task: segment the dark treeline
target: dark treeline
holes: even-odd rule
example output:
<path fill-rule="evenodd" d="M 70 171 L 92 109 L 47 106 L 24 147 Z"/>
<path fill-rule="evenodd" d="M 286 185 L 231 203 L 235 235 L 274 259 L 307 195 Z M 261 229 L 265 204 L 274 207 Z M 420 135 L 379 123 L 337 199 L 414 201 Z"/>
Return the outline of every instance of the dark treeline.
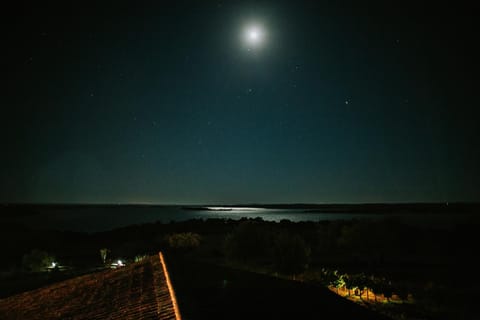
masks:
<path fill-rule="evenodd" d="M 202 236 L 202 244 L 213 254 L 220 256 L 228 256 L 232 250 L 225 252 L 225 246 L 231 238 L 241 231 L 258 238 L 252 245 L 251 254 L 263 246 L 267 249 L 273 247 L 272 239 L 279 239 L 283 236 L 295 242 L 298 237 L 309 249 L 309 263 L 315 265 L 325 265 L 329 264 L 362 265 L 374 268 L 380 265 L 421 264 L 425 265 L 446 264 L 460 264 L 468 267 L 473 262 L 478 224 L 474 221 L 445 230 L 404 224 L 396 220 L 387 218 L 382 220 L 357 220 L 292 223 L 288 221 L 278 223 L 259 220 L 225 220 L 221 219 L 195 220 L 171 223 L 154 223 L 130 226 L 109 231 L 90 234 L 77 232 L 33 230 L 12 222 L 2 223 L 0 232 L 3 259 L 2 270 L 15 270 L 21 267 L 22 256 L 34 249 L 41 249 L 52 253 L 66 264 L 76 265 L 91 264 L 99 261 L 98 251 L 102 248 L 108 248 L 111 256 L 130 258 L 136 254 L 156 252 L 160 250 L 170 250 L 165 238 L 169 233 L 193 232 Z"/>

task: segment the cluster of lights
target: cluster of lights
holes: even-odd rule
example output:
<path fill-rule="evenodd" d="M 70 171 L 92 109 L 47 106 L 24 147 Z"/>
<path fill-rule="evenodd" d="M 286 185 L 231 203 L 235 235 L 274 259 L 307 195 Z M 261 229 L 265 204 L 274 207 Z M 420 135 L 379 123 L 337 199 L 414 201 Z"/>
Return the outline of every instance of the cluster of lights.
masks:
<path fill-rule="evenodd" d="M 119 259 L 120 260 L 116 260 L 118 261 L 112 263 L 111 266 L 114 268 L 122 267 L 125 266 L 125 262 Z"/>

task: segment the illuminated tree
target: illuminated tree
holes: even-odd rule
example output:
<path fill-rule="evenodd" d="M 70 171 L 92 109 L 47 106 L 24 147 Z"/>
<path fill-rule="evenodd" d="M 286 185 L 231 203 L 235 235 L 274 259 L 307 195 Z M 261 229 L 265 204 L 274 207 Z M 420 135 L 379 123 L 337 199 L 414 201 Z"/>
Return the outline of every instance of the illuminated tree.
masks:
<path fill-rule="evenodd" d="M 106 263 L 106 261 L 107 255 L 109 251 L 107 248 L 104 248 L 100 249 L 100 252 L 101 258 L 104 264 Z"/>
<path fill-rule="evenodd" d="M 322 268 L 321 272 L 322 279 L 321 279 L 323 284 L 329 286 L 335 286 L 335 281 L 336 281 L 338 277 L 337 276 L 338 271 L 337 270 L 333 271 L 329 269 Z"/>
<path fill-rule="evenodd" d="M 333 281 L 333 284 L 334 286 L 337 290 L 337 295 L 338 293 L 338 289 L 343 288 L 344 288 L 346 284 L 345 279 L 348 276 L 345 274 L 339 275 L 338 271 L 335 271 L 334 273 L 335 277 Z"/>

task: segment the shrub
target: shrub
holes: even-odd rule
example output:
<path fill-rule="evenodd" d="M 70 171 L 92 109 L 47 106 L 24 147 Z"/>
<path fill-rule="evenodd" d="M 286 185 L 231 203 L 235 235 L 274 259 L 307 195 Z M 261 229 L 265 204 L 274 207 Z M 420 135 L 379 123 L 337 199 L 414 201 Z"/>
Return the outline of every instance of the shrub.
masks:
<path fill-rule="evenodd" d="M 193 249 L 199 247 L 201 242 L 201 237 L 199 234 L 190 232 L 185 232 L 187 233 L 178 233 L 172 234 L 167 236 L 167 241 L 170 247 L 174 249 L 179 249 L 184 250 Z"/>

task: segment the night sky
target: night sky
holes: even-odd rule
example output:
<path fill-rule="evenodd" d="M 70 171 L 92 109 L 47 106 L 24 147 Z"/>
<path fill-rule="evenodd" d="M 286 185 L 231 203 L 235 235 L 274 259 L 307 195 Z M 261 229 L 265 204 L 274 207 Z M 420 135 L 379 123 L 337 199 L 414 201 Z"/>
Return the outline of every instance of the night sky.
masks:
<path fill-rule="evenodd" d="M 0 184 L 0 202 L 121 203 L 187 204 L 192 203 L 318 203 L 470 201 L 479 200 L 480 159 L 478 85 L 478 36 L 475 32 L 476 10 L 456 1 L 449 6 L 395 1 L 351 1 L 261 1 L 257 2 L 213 1 L 131 1 L 129 5 L 101 1 L 92 7 L 80 1 L 77 5 L 20 2 L 13 8 L 2 7 L 2 64 Z M 253 25 L 260 29 L 259 43 L 249 43 L 244 31 Z"/>

